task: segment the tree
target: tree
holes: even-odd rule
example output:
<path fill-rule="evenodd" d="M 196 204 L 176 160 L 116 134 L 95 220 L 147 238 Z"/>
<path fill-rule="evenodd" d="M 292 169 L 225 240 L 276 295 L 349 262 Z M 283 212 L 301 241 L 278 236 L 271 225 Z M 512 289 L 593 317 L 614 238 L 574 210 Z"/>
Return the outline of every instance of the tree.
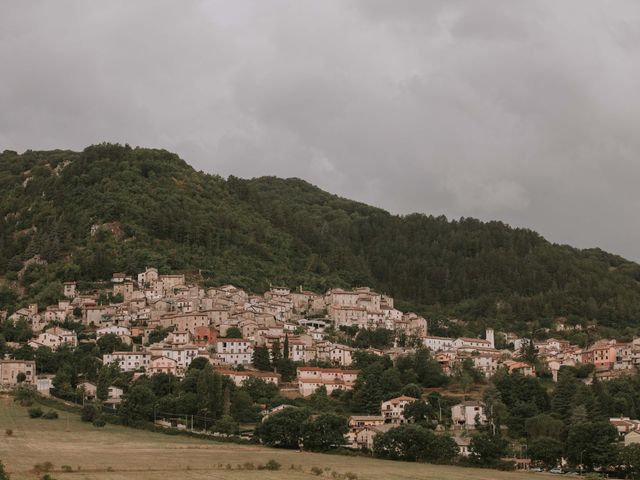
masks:
<path fill-rule="evenodd" d="M 231 405 L 231 413 L 234 420 L 241 423 L 254 423 L 260 421 L 260 407 L 255 405 L 248 392 L 242 388 L 233 393 Z"/>
<path fill-rule="evenodd" d="M 577 380 L 571 371 L 563 368 L 561 368 L 558 377 L 558 381 L 556 385 L 551 403 L 552 411 L 556 414 L 566 423 L 568 422 L 571 415 L 572 407 L 572 401 L 577 389 Z"/>
<path fill-rule="evenodd" d="M 536 460 L 541 462 L 548 468 L 552 468 L 556 466 L 560 460 L 563 454 L 564 446 L 562 442 L 558 439 L 544 436 L 539 436 L 531 441 L 528 446 L 528 453 L 532 460 Z"/>
<path fill-rule="evenodd" d="M 615 458 L 615 443 L 617 439 L 617 430 L 607 421 L 579 421 L 571 426 L 569 430 L 566 444 L 569 461 L 576 465 L 584 465 L 586 469 L 591 470 L 595 467 L 603 466 L 607 466 L 613 462 Z"/>
<path fill-rule="evenodd" d="M 499 462 L 500 458 L 504 456 L 507 450 L 508 443 L 501 435 L 488 432 L 479 432 L 472 437 L 470 445 L 471 459 L 476 463 L 487 466 L 494 465 Z"/>
<path fill-rule="evenodd" d="M 156 397 L 153 392 L 148 386 L 141 384 L 134 384 L 124 396 L 118 412 L 122 420 L 125 425 L 132 425 L 141 422 L 153 420 L 153 412 L 156 401 Z"/>
<path fill-rule="evenodd" d="M 188 368 L 188 370 L 201 370 L 206 367 L 205 366 L 210 364 L 209 359 L 205 357 L 200 357 L 200 356 L 193 359 Z"/>
<path fill-rule="evenodd" d="M 324 413 L 312 420 L 308 420 L 303 426 L 302 431 L 302 439 L 305 450 L 324 451 L 344 445 L 345 441 L 344 435 L 348 432 L 348 423 L 346 417 L 329 413 Z"/>
<path fill-rule="evenodd" d="M 169 334 L 171 330 L 160 327 L 156 327 L 155 329 L 149 332 L 148 339 L 149 344 L 157 343 L 163 341 Z"/>
<path fill-rule="evenodd" d="M 199 403 L 199 408 L 205 415 L 214 418 L 220 418 L 224 413 L 224 395 L 223 380 L 221 375 L 213 370 L 212 366 L 209 364 L 199 371 L 197 383 L 197 392 Z"/>
<path fill-rule="evenodd" d="M 156 396 L 160 398 L 177 392 L 179 388 L 179 384 L 178 380 L 174 375 L 165 373 L 158 373 L 153 375 L 150 379 L 150 387 Z"/>
<path fill-rule="evenodd" d="M 25 373 L 20 371 L 16 377 L 16 380 L 18 384 L 23 383 L 26 379 L 27 378 Z"/>
<path fill-rule="evenodd" d="M 312 408 L 316 411 L 325 411 L 329 408 L 330 402 L 328 395 L 326 386 L 322 385 L 317 387 L 315 391 L 309 396 L 309 402 Z"/>
<path fill-rule="evenodd" d="M 64 364 L 57 372 L 52 381 L 53 386 L 55 389 L 57 395 L 73 395 L 77 382 L 77 375 L 70 365 Z"/>
<path fill-rule="evenodd" d="M 252 360 L 253 366 L 257 369 L 261 371 L 272 371 L 269 352 L 268 348 L 263 346 L 256 346 L 253 351 Z"/>
<path fill-rule="evenodd" d="M 271 355 L 271 359 L 273 364 L 276 365 L 283 357 L 281 347 L 278 339 L 275 339 L 273 343 L 272 342 Z"/>
<path fill-rule="evenodd" d="M 263 443 L 269 446 L 292 449 L 299 448 L 303 437 L 303 426 L 309 417 L 309 412 L 305 410 L 291 407 L 277 413 L 267 418 L 256 427 L 255 435 Z"/>
<path fill-rule="evenodd" d="M 288 334 L 285 334 L 285 336 L 283 348 L 283 359 L 288 360 L 289 358 L 289 341 Z"/>
<path fill-rule="evenodd" d="M 624 465 L 624 471 L 631 479 L 635 480 L 640 479 L 640 444 L 634 443 L 621 448 L 619 457 L 621 465 Z"/>
<path fill-rule="evenodd" d="M 279 393 L 278 387 L 272 383 L 263 380 L 259 378 L 249 378 L 243 382 L 242 389 L 248 393 L 254 402 L 259 403 L 269 403 L 277 397 Z"/>
<path fill-rule="evenodd" d="M 115 363 L 110 365 L 103 365 L 100 370 L 98 374 L 98 378 L 96 384 L 96 396 L 99 400 L 104 401 L 108 399 L 109 392 L 109 388 L 112 384 L 112 383 L 120 372 L 119 366 Z"/>
<path fill-rule="evenodd" d="M 242 338 L 242 331 L 237 327 L 233 326 L 228 328 L 226 334 L 225 338 Z"/>
<path fill-rule="evenodd" d="M 405 418 L 415 423 L 419 423 L 426 426 L 433 427 L 435 426 L 432 421 L 437 418 L 433 409 L 427 402 L 421 400 L 417 400 L 405 406 L 404 414 Z"/>
<path fill-rule="evenodd" d="M 238 423 L 233 420 L 232 416 L 224 415 L 221 419 L 215 422 L 213 429 L 215 432 L 219 432 L 228 435 L 234 435 L 239 432 Z"/>
<path fill-rule="evenodd" d="M 430 430 L 418 425 L 404 425 L 376 435 L 374 440 L 373 453 L 378 458 L 409 461 L 421 461 L 435 463 L 448 463 L 457 455 L 457 446 L 451 437 L 443 435 L 437 435 Z"/>
<path fill-rule="evenodd" d="M 18 402 L 22 406 L 31 406 L 36 398 L 36 392 L 30 388 L 25 386 L 21 385 L 14 390 L 14 401 Z"/>
<path fill-rule="evenodd" d="M 558 439 L 560 439 L 563 432 L 564 426 L 563 422 L 546 413 L 544 413 L 526 419 L 525 424 L 525 432 L 530 439 L 534 439 L 540 437 L 548 437 Z"/>
<path fill-rule="evenodd" d="M 402 389 L 401 393 L 403 395 L 415 398 L 420 398 L 422 395 L 422 389 L 419 385 L 412 383 L 405 385 Z"/>
<path fill-rule="evenodd" d="M 121 338 L 114 334 L 107 334 L 98 339 L 96 343 L 100 350 L 101 354 L 110 354 L 116 351 L 131 351 L 131 346 L 126 344 Z"/>
<path fill-rule="evenodd" d="M 297 367 L 295 363 L 291 360 L 286 358 L 281 358 L 275 366 L 277 373 L 281 374 L 282 381 L 286 382 L 290 382 L 296 377 L 297 373 Z"/>
<path fill-rule="evenodd" d="M 87 403 L 82 407 L 81 416 L 81 420 L 84 422 L 93 422 L 96 417 L 97 417 L 98 413 L 94 405 Z"/>

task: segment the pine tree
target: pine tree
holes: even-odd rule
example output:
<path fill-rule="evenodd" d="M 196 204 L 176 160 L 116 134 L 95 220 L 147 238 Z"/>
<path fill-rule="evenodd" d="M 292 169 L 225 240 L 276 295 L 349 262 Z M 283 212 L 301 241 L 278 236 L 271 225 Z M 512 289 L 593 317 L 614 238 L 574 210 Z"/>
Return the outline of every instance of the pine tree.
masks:
<path fill-rule="evenodd" d="M 278 361 L 282 358 L 282 353 L 280 343 L 277 339 L 273 342 L 271 352 L 272 365 L 277 365 Z"/>
<path fill-rule="evenodd" d="M 255 347 L 253 353 L 252 360 L 253 366 L 257 369 L 261 371 L 272 371 L 272 368 L 270 360 L 269 350 L 265 347 Z"/>
<path fill-rule="evenodd" d="M 283 358 L 285 359 L 289 359 L 289 343 L 288 334 L 285 334 L 284 344 L 283 351 Z"/>
<path fill-rule="evenodd" d="M 552 411 L 558 414 L 565 423 L 568 423 L 571 416 L 572 405 L 572 401 L 576 391 L 577 382 L 574 376 L 569 371 L 561 371 L 559 376 L 557 385 L 552 400 Z"/>

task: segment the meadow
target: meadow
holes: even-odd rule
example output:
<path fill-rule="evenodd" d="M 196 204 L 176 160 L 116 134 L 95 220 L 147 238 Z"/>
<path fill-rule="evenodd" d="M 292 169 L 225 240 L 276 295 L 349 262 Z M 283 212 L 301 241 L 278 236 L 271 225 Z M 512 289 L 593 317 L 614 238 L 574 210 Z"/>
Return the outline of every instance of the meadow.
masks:
<path fill-rule="evenodd" d="M 356 478 L 347 473 L 357 474 L 357 480 L 390 480 L 397 479 L 442 480 L 492 480 L 509 479 L 528 480 L 547 476 L 539 474 L 528 474 L 456 467 L 386 461 L 362 457 L 322 454 L 273 449 L 259 446 L 230 444 L 109 425 L 99 428 L 81 421 L 78 415 L 60 410 L 58 420 L 30 419 L 26 408 L 15 404 L 11 398 L 0 396 L 0 457 L 13 480 L 40 479 L 44 473 L 33 470 L 35 465 L 49 462 L 54 466 L 49 473 L 54 479 L 133 480 L 216 479 L 259 480 L 331 478 Z M 258 470 L 257 466 L 266 464 L 271 459 L 281 464 L 280 471 Z M 12 429 L 12 435 L 6 435 L 6 429 Z"/>

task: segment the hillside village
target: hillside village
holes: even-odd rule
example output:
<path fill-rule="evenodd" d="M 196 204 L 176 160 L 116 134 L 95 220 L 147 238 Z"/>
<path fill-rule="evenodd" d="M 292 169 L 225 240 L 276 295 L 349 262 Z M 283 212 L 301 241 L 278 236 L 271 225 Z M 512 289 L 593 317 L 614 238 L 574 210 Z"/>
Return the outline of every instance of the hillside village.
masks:
<path fill-rule="evenodd" d="M 122 372 L 130 372 L 132 382 L 142 376 L 169 374 L 182 379 L 195 359 L 211 364 L 216 372 L 227 377 L 239 388 L 252 378 L 275 386 L 289 399 L 310 397 L 322 389 L 327 395 L 354 389 L 360 371 L 353 366 L 358 352 L 389 358 L 393 361 L 426 348 L 445 374 L 451 376 L 464 364 L 488 379 L 500 371 L 532 378 L 543 374 L 557 382 L 560 368 L 591 365 L 593 374 L 585 377 L 584 382 L 616 378 L 636 370 L 640 362 L 640 337 L 628 343 L 602 339 L 584 349 L 559 338 L 535 341 L 487 328 L 484 338 L 430 336 L 427 318 L 395 308 L 393 298 L 364 287 L 348 290 L 333 288 L 323 294 L 304 290 L 275 286 L 260 296 L 230 285 L 207 288 L 188 282 L 183 274 L 162 274 L 150 267 L 135 276 L 114 272 L 109 291 L 80 291 L 75 282 L 64 282 L 64 299 L 40 311 L 35 303 L 12 313 L 0 312 L 3 322 L 28 324 L 34 335 L 25 343 L 34 350 L 45 348 L 55 352 L 63 347 L 73 348 L 107 338 L 116 346 L 99 360 L 104 365 L 115 365 Z M 379 414 L 350 415 L 348 423 L 347 445 L 372 450 L 375 435 L 411 421 L 404 413 L 407 406 L 419 400 L 418 396 L 401 395 L 381 402 Z M 488 423 L 486 408 L 481 399 L 463 399 L 450 407 L 448 427 L 454 433 L 459 455 L 469 455 L 469 439 L 463 433 Z M 52 389 L 52 375 L 41 375 L 36 361 L 14 358 L 9 353 L 0 363 L 0 383 L 4 389 L 29 384 L 45 395 Z M 389 341 L 387 346 L 359 348 L 353 340 L 366 331 L 387 333 Z M 628 438 L 640 437 L 640 422 L 622 417 L 609 420 L 621 435 L 633 434 Z M 275 365 L 275 356 L 287 358 L 294 367 L 288 371 L 259 367 L 264 356 Z M 97 387 L 94 383 L 80 379 L 77 388 L 84 400 L 95 400 Z M 126 389 L 110 384 L 105 403 L 115 407 L 121 402 Z M 289 406 L 285 404 L 262 412 L 263 420 Z M 81 323 L 81 330 L 60 326 L 69 321 Z M 25 345 L 7 341 L 7 348 L 19 349 Z M 496 348 L 496 336 L 507 348 Z M 570 328 L 559 321 L 557 330 Z M 519 467 L 528 469 L 528 462 L 520 461 Z M 532 351 L 535 356 L 535 363 L 529 358 Z"/>

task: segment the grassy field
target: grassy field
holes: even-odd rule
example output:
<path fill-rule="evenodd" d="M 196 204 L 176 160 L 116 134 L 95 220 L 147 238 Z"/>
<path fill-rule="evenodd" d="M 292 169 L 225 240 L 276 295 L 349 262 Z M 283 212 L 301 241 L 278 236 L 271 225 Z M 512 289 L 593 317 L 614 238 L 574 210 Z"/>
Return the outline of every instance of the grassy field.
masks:
<path fill-rule="evenodd" d="M 49 474 L 56 479 L 132 480 L 217 479 L 259 480 L 332 478 L 331 470 L 343 474 L 350 472 L 357 474 L 359 480 L 419 479 L 430 480 L 474 480 L 513 479 L 524 480 L 545 477 L 538 474 L 505 473 L 496 471 L 384 461 L 366 458 L 306 453 L 261 447 L 219 443 L 179 436 L 173 436 L 109 425 L 101 429 L 82 422 L 77 415 L 61 411 L 59 420 L 30 419 L 25 408 L 18 406 L 10 398 L 0 397 L 0 457 L 10 473 L 12 480 L 35 479 L 43 476 L 33 471 L 34 464 L 51 462 L 55 469 Z M 239 470 L 237 466 L 250 462 L 255 465 L 264 464 L 272 458 L 283 465 L 280 471 Z M 312 466 L 331 469 L 319 477 L 311 473 Z M 74 472 L 62 472 L 62 465 L 70 466 Z M 13 429 L 13 436 L 4 435 L 7 428 Z"/>

